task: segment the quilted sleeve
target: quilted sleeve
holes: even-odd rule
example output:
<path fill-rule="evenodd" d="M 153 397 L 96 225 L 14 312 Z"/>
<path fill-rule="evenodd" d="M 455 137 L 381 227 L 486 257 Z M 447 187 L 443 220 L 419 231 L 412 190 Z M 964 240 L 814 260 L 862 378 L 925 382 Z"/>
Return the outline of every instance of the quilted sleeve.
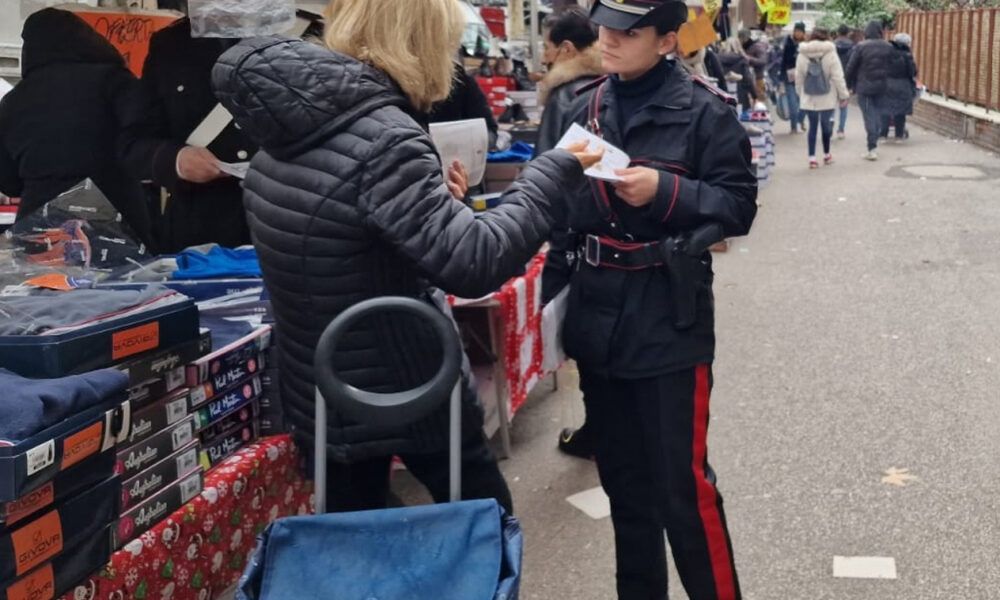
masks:
<path fill-rule="evenodd" d="M 430 139 L 422 130 L 414 127 L 387 130 L 375 144 L 366 165 L 359 204 L 368 224 L 380 237 L 417 266 L 432 283 L 447 292 L 464 297 L 478 297 L 492 292 L 520 271 L 546 240 L 551 226 L 563 209 L 563 190 L 579 181 L 582 171 L 579 162 L 566 151 L 554 149 L 528 164 L 520 176 L 505 193 L 499 206 L 479 215 L 451 196 L 444 183 L 441 164 Z"/>

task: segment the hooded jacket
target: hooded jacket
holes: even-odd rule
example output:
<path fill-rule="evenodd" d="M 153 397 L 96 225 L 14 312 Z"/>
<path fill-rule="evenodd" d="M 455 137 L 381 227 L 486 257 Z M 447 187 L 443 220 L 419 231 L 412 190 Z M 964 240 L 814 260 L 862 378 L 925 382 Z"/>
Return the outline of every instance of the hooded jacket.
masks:
<path fill-rule="evenodd" d="M 917 67 L 910 49 L 907 45 L 896 42 L 891 42 L 893 49 L 892 59 L 889 64 L 883 108 L 887 115 L 905 115 L 912 114 L 916 90 Z"/>
<path fill-rule="evenodd" d="M 445 189 L 439 157 L 408 100 L 387 74 L 351 58 L 306 42 L 276 38 L 258 38 L 242 42 L 223 55 L 212 73 L 216 93 L 244 132 L 260 145 L 245 181 L 245 208 L 276 319 L 283 405 L 297 438 L 311 444 L 314 403 L 313 357 L 318 339 L 328 323 L 346 308 L 368 298 L 391 295 L 427 298 L 431 284 L 460 297 L 478 297 L 493 291 L 520 271 L 545 240 L 558 207 L 550 201 L 583 179 L 579 161 L 563 150 L 550 151 L 528 165 L 497 207 L 478 217 Z M 410 319 L 381 314 L 364 323 L 339 345 L 334 366 L 350 385 L 378 392 L 406 391 L 428 381 L 441 362 L 434 335 Z M 374 456 L 445 449 L 447 442 L 447 406 L 420 423 L 403 429 L 354 424 L 335 412 L 330 416 L 329 451 L 333 460 L 350 461 Z M 466 434 L 480 430 L 482 415 L 475 412 L 475 396 L 466 394 Z"/>
<path fill-rule="evenodd" d="M 799 48 L 799 55 L 796 66 L 796 86 L 800 101 L 800 110 L 817 111 L 835 110 L 841 101 L 846 100 L 850 97 L 845 81 L 844 73 L 837 52 L 837 48 L 833 42 L 816 40 L 802 43 Z M 829 92 L 824 95 L 807 95 L 804 88 L 809 66 L 813 60 L 820 62 L 824 77 L 829 84 Z"/>
<path fill-rule="evenodd" d="M 567 111 L 575 99 L 577 89 L 597 78 L 602 72 L 599 46 L 595 43 L 580 52 L 571 59 L 555 63 L 543 79 L 538 85 L 539 101 L 544 108 L 536 149 L 536 155 L 552 149 L 565 132 L 561 128 Z"/>
<path fill-rule="evenodd" d="M 86 178 L 91 178 L 117 209 L 143 242 L 150 243 L 151 222 L 138 180 L 126 175 L 115 157 L 120 124 L 129 119 L 139 84 L 125 65 L 123 58 L 109 42 L 72 12 L 49 8 L 33 14 L 26 21 L 22 32 L 23 44 L 22 80 L 0 102 L 0 192 L 22 199 L 18 214 L 19 220 Z"/>
<path fill-rule="evenodd" d="M 865 29 L 866 39 L 857 45 L 852 52 L 845 75 L 848 88 L 860 95 L 875 96 L 880 96 L 885 93 L 889 67 L 894 50 L 892 45 L 884 39 L 882 24 L 873 20 Z"/>

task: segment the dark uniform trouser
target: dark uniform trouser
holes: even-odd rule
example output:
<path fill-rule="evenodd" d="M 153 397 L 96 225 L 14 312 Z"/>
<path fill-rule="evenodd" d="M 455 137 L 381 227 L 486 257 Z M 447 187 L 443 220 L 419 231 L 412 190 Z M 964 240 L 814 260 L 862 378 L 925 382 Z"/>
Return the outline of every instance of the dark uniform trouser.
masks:
<path fill-rule="evenodd" d="M 623 380 L 596 376 L 581 369 L 581 387 L 587 404 L 588 422 L 595 426 L 596 460 L 602 484 L 610 499 L 616 542 L 618 596 L 622 600 L 662 600 L 667 598 L 667 572 L 664 529 L 667 535 L 681 580 L 691 600 L 734 600 L 741 597 L 721 497 L 716 488 L 714 474 L 708 464 L 706 444 L 711 384 L 711 366 L 701 366 L 649 379 Z"/>

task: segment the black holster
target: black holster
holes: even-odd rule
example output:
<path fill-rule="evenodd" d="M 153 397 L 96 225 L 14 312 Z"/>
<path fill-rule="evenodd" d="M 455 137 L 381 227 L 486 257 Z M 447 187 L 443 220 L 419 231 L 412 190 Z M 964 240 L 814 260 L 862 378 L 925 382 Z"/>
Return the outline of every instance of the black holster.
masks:
<path fill-rule="evenodd" d="M 668 275 L 674 312 L 674 327 L 679 330 L 690 328 L 696 323 L 698 291 L 701 285 L 707 281 L 709 271 L 707 263 L 701 256 L 714 244 L 721 241 L 725 238 L 721 225 L 713 222 L 681 235 L 664 238 L 659 246 Z"/>

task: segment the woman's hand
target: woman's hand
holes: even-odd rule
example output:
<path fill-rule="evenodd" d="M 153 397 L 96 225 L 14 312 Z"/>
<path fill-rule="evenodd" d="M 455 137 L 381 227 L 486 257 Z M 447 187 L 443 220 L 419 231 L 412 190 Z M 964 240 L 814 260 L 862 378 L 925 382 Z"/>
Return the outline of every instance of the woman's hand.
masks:
<path fill-rule="evenodd" d="M 615 190 L 619 198 L 633 207 L 640 207 L 650 204 L 655 197 L 659 186 L 660 171 L 644 167 L 632 167 L 624 169 L 616 169 L 614 173 L 624 179 L 614 184 Z"/>
<path fill-rule="evenodd" d="M 468 174 L 463 164 L 456 159 L 449 168 L 447 186 L 451 194 L 458 200 L 464 200 L 469 188 L 468 179 Z"/>
<path fill-rule="evenodd" d="M 604 149 L 600 148 L 597 152 L 588 151 L 589 145 L 588 141 L 582 140 L 566 147 L 566 150 L 573 154 L 581 164 L 584 171 L 600 162 L 604 154 Z"/>

